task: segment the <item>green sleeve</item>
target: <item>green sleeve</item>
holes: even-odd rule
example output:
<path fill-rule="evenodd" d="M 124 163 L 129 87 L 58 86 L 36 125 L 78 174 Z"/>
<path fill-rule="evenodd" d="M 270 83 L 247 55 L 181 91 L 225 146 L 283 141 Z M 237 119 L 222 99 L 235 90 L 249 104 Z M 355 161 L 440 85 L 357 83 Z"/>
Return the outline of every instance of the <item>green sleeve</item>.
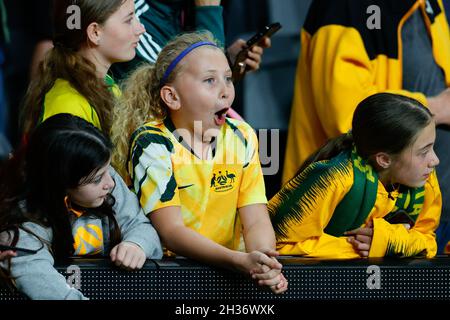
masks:
<path fill-rule="evenodd" d="M 213 34 L 218 43 L 223 48 L 225 41 L 223 18 L 222 14 L 224 9 L 220 6 L 201 6 L 196 8 L 196 30 L 209 30 Z"/>

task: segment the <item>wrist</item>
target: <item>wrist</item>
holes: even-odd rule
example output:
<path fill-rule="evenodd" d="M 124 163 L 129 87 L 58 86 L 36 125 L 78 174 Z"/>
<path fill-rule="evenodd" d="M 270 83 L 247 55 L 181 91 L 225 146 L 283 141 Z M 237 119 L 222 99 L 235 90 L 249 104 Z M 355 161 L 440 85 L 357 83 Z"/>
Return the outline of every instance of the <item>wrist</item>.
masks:
<path fill-rule="evenodd" d="M 232 251 L 231 258 L 231 267 L 236 271 L 242 272 L 246 272 L 247 271 L 245 267 L 243 262 L 247 253 L 242 252 L 238 251 Z"/>
<path fill-rule="evenodd" d="M 130 241 L 123 241 L 120 243 L 118 244 L 123 244 L 128 245 L 132 247 L 133 247 L 143 250 L 143 248 L 138 244 L 134 242 Z"/>

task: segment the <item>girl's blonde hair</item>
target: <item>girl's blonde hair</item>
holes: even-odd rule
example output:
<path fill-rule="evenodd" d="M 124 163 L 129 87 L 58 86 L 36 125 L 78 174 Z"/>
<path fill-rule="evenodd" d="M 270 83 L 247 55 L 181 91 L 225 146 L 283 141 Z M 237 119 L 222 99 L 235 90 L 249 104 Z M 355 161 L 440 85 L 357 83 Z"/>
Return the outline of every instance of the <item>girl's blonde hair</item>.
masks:
<path fill-rule="evenodd" d="M 127 162 L 129 153 L 131 135 L 140 126 L 147 122 L 154 120 L 163 120 L 167 115 L 167 111 L 166 106 L 160 95 L 161 81 L 170 63 L 184 50 L 197 42 L 206 41 L 216 44 L 218 43 L 208 31 L 185 33 L 178 36 L 168 43 L 161 51 L 154 65 L 147 63 L 143 63 L 123 82 L 122 95 L 118 101 L 113 113 L 113 123 L 111 133 L 111 138 L 115 146 L 112 157 L 112 164 L 125 181 L 129 181 L 129 177 L 127 171 Z M 166 83 L 172 83 L 179 73 L 182 68 L 182 64 L 178 64 L 170 74 L 167 79 Z"/>

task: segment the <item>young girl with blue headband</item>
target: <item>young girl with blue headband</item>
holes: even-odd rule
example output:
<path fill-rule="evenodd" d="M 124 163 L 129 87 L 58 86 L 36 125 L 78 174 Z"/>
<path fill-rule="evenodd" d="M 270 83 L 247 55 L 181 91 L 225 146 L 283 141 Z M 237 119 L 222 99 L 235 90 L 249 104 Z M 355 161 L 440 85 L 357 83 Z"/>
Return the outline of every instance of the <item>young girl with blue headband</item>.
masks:
<path fill-rule="evenodd" d="M 116 145 L 113 163 L 128 180 L 137 194 L 144 212 L 148 215 L 161 237 L 166 249 L 177 254 L 251 275 L 259 284 L 270 287 L 273 292 L 280 293 L 287 289 L 287 282 L 281 272 L 282 266 L 276 259 L 274 232 L 267 212 L 264 182 L 258 154 L 258 142 L 253 129 L 244 122 L 227 118 L 226 114 L 234 101 L 234 89 L 231 76 L 231 71 L 224 53 L 219 49 L 209 33 L 192 33 L 178 36 L 162 50 L 154 66 L 145 65 L 132 74 L 123 91 L 122 103 L 116 109 L 112 138 Z M 246 252 L 239 251 L 241 229 L 244 239 Z"/>

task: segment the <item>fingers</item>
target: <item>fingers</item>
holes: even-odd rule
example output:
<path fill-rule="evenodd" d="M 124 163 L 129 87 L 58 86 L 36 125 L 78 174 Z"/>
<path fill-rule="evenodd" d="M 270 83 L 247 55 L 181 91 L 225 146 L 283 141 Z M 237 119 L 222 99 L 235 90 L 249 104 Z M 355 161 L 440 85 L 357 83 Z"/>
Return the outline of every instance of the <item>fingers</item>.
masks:
<path fill-rule="evenodd" d="M 347 240 L 353 245 L 356 250 L 369 250 L 370 248 L 370 243 L 367 243 L 361 242 L 357 240 L 353 237 L 349 237 Z"/>
<path fill-rule="evenodd" d="M 269 37 L 265 37 L 263 41 L 262 41 L 257 45 L 253 46 L 248 52 L 247 54 L 248 58 L 244 61 L 250 70 L 255 71 L 259 69 L 262 60 L 262 56 L 264 51 L 264 48 L 267 48 L 271 46 L 271 42 Z"/>
<path fill-rule="evenodd" d="M 250 70 L 255 71 L 259 69 L 261 61 L 261 54 L 256 53 L 251 51 L 248 51 L 247 55 L 247 59 L 245 60 L 245 64 L 247 65 Z M 257 47 L 252 48 L 256 50 Z"/>
<path fill-rule="evenodd" d="M 283 274 L 280 274 L 280 281 L 277 285 L 273 286 L 270 287 L 273 293 L 278 294 L 280 294 L 286 291 L 288 287 L 288 282 L 285 278 Z"/>
<path fill-rule="evenodd" d="M 368 228 L 362 227 L 364 228 L 360 228 L 349 231 L 344 232 L 344 235 L 358 235 L 373 236 L 373 228 Z"/>
<path fill-rule="evenodd" d="M 18 255 L 17 254 L 16 252 L 11 250 L 6 250 L 8 251 L 0 251 L 0 261 L 1 261 L 10 257 L 14 257 Z"/>
<path fill-rule="evenodd" d="M 130 258 L 130 264 L 125 266 L 130 270 L 135 270 L 137 268 L 140 258 L 138 254 L 132 254 Z"/>
<path fill-rule="evenodd" d="M 263 53 L 264 50 L 263 49 L 261 46 L 256 45 L 252 47 L 250 51 L 249 49 L 249 55 L 252 54 L 253 54 L 256 59 L 256 56 L 259 56 L 259 59 Z"/>
<path fill-rule="evenodd" d="M 267 254 L 275 256 L 279 255 L 275 250 L 269 249 L 263 249 L 265 253 L 258 251 L 254 251 L 247 254 L 247 258 L 250 263 L 246 269 L 253 278 L 259 280 L 265 280 L 274 277 L 280 273 L 282 268 L 282 264 L 278 262 L 275 257 L 269 257 Z"/>
<path fill-rule="evenodd" d="M 141 269 L 143 266 L 146 260 L 146 257 L 143 251 L 141 252 L 135 256 L 135 260 L 131 267 L 130 268 L 133 270 Z"/>
<path fill-rule="evenodd" d="M 279 293 L 283 292 L 287 290 L 287 282 L 284 276 L 280 270 L 273 270 L 275 269 L 270 270 L 267 266 L 263 266 L 264 274 L 252 274 L 252 278 L 257 280 L 258 285 L 263 286 L 268 286 L 275 293 Z"/>
<path fill-rule="evenodd" d="M 282 265 L 274 258 L 272 258 L 265 254 L 261 253 L 260 259 L 259 259 L 258 263 L 265 265 L 272 269 L 277 269 L 281 270 L 282 269 Z"/>
<path fill-rule="evenodd" d="M 246 47 L 246 41 L 240 38 L 236 40 L 232 45 L 238 48 L 239 48 L 239 50 L 245 49 Z"/>
<path fill-rule="evenodd" d="M 258 44 L 263 48 L 270 48 L 271 46 L 271 39 L 269 37 L 265 37 L 262 39 L 265 39 Z"/>
<path fill-rule="evenodd" d="M 280 283 L 280 279 L 279 274 L 278 276 L 265 280 L 258 280 L 258 285 L 263 286 L 267 286 L 271 287 L 274 286 L 278 286 Z"/>
<path fill-rule="evenodd" d="M 262 271 L 264 272 L 256 272 L 252 270 L 251 275 L 253 279 L 258 280 L 258 283 L 262 285 L 263 284 L 267 284 L 263 281 L 265 280 L 269 280 L 274 278 L 278 276 L 281 272 L 281 270 L 277 269 L 270 269 L 266 266 L 261 266 L 263 267 Z"/>
<path fill-rule="evenodd" d="M 111 250 L 110 255 L 112 262 L 115 262 L 117 258 L 117 254 L 118 246 L 120 245 L 117 245 Z"/>
<path fill-rule="evenodd" d="M 246 41 L 243 40 L 243 39 L 239 39 L 237 40 L 227 48 L 227 50 L 230 60 L 231 64 L 234 65 L 237 56 L 240 51 L 246 48 Z"/>
<path fill-rule="evenodd" d="M 357 240 L 360 242 L 370 244 L 372 240 L 372 237 L 367 236 L 363 235 L 356 235 L 355 238 Z"/>
<path fill-rule="evenodd" d="M 370 243 L 364 243 L 357 240 L 353 237 L 350 237 L 346 240 L 350 243 L 351 243 L 357 253 L 362 257 L 368 257 L 369 255 L 370 247 L 371 247 Z"/>
<path fill-rule="evenodd" d="M 369 255 L 369 251 L 367 250 L 361 250 L 363 251 L 359 251 L 359 255 L 364 258 L 367 258 Z"/>
<path fill-rule="evenodd" d="M 118 245 L 117 245 L 112 249 L 110 254 L 111 260 L 117 267 L 121 267 L 125 268 L 124 264 L 124 260 L 126 252 L 126 250 L 124 250 L 120 244 Z"/>

